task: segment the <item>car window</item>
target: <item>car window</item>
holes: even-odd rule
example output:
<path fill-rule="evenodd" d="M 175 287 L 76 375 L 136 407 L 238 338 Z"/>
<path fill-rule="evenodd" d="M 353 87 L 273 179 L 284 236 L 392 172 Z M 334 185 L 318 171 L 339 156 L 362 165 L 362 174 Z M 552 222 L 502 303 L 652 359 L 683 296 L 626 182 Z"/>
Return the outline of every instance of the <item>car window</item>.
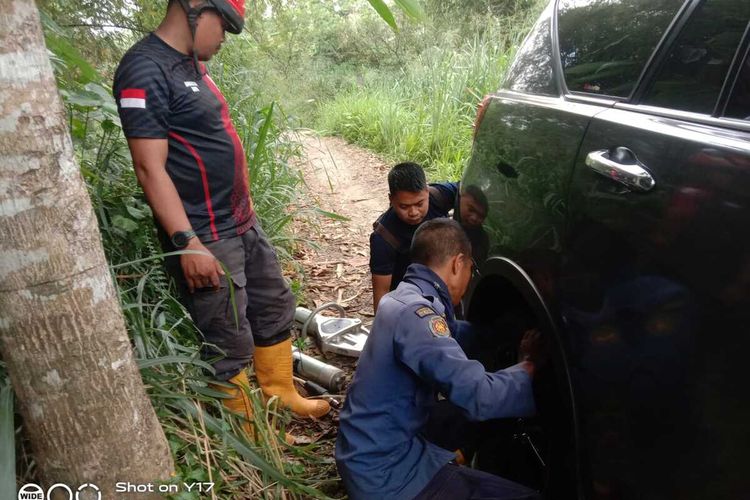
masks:
<path fill-rule="evenodd" d="M 561 61 L 568 90 L 619 97 L 628 97 L 633 90 L 644 67 L 662 36 L 681 7 L 683 0 L 560 0 L 558 10 L 558 31 Z"/>
<path fill-rule="evenodd" d="M 726 117 L 735 118 L 746 120 L 750 120 L 750 52 L 748 52 L 729 101 L 725 114 Z"/>
<path fill-rule="evenodd" d="M 670 50 L 651 87 L 641 102 L 645 104 L 707 114 L 712 114 L 728 71 L 750 18 L 750 0 L 707 0 L 698 7 L 684 27 L 677 40 Z"/>
<path fill-rule="evenodd" d="M 552 55 L 551 30 L 552 4 L 542 14 L 517 53 L 506 77 L 504 87 L 515 91 L 543 95 L 558 96 L 559 92 L 555 82 L 552 66 Z"/>

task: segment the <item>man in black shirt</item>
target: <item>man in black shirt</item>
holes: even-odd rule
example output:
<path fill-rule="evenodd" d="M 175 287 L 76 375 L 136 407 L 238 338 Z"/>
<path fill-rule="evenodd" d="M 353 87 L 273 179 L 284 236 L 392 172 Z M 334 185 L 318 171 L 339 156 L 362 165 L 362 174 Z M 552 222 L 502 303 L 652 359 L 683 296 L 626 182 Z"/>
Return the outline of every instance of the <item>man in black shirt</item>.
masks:
<path fill-rule="evenodd" d="M 215 360 L 216 379 L 233 383 L 234 389 L 218 386 L 232 397 L 223 400 L 229 408 L 250 418 L 250 404 L 241 388 L 248 386 L 245 368 L 254 355 L 256 376 L 265 395 L 277 397 L 298 415 L 320 417 L 331 409 L 326 401 L 302 399 L 293 386 L 290 331 L 294 313 L 294 298 L 280 271 L 276 255 L 256 219 L 249 191 L 248 170 L 242 144 L 231 120 L 227 103 L 200 61 L 207 61 L 220 49 L 226 31 L 240 34 L 244 21 L 244 0 L 170 0 L 165 18 L 157 30 L 133 46 L 122 59 L 115 76 L 113 90 L 139 182 L 154 213 L 165 250 L 185 249 L 198 251 L 167 260 L 167 267 L 178 283 L 184 303 L 205 338 L 204 356 Z M 233 285 L 238 317 L 234 316 L 228 287 Z M 219 260 L 230 270 L 231 280 L 226 277 Z"/>
<path fill-rule="evenodd" d="M 446 217 L 453 208 L 458 194 L 458 183 L 441 183 L 428 185 L 423 168 L 415 163 L 406 162 L 395 165 L 388 174 L 390 208 L 380 216 L 373 226 L 373 232 L 370 237 L 370 268 L 372 275 L 374 311 L 377 311 L 379 301 L 387 292 L 396 288 L 410 263 L 409 250 L 415 230 L 425 221 L 441 217 Z"/>

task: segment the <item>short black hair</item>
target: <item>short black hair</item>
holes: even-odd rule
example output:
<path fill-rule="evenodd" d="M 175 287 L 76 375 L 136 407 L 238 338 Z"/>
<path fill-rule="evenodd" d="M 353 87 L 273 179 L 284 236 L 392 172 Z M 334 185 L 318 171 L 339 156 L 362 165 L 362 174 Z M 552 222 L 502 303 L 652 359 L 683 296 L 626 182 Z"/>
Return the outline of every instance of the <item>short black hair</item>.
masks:
<path fill-rule="evenodd" d="M 451 258 L 459 254 L 463 254 L 471 258 L 472 252 L 471 242 L 463 229 L 457 221 L 447 218 L 436 218 L 423 223 L 415 232 L 410 249 L 412 261 L 427 266 L 437 266 L 441 265 Z"/>
<path fill-rule="evenodd" d="M 410 162 L 398 163 L 393 167 L 388 174 L 388 182 L 390 194 L 394 194 L 399 191 L 406 191 L 414 193 L 420 192 L 427 188 L 427 183 L 425 174 L 423 168 L 418 164 Z"/>

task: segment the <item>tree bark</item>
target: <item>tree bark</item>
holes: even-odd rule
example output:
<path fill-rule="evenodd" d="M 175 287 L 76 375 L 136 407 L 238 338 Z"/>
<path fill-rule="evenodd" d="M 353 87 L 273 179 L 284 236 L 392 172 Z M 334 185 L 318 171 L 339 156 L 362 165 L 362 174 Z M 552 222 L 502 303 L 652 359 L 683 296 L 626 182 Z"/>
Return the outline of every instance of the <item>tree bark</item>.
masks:
<path fill-rule="evenodd" d="M 75 159 L 63 108 L 45 46 L 37 10 L 32 0 L 0 0 L 0 350 L 7 366 L 42 480 L 49 485 L 60 482 L 75 488 L 84 483 L 95 483 L 107 499 L 113 496 L 116 482 L 148 483 L 168 479 L 174 469 L 168 444 L 144 389 L 102 247 L 96 219 Z"/>

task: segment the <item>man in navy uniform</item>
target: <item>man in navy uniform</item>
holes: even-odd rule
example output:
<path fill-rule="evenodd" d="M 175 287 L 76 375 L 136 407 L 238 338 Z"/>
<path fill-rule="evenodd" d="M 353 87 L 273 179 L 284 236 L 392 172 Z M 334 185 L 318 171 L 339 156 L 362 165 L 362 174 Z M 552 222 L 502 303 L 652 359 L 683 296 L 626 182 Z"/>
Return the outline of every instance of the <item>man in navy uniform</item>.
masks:
<path fill-rule="evenodd" d="M 481 363 L 467 358 L 454 332 L 464 331 L 455 319 L 453 307 L 458 304 L 468 285 L 472 271 L 471 244 L 458 222 L 440 217 L 426 222 L 416 231 L 411 248 L 413 262 L 397 289 L 383 297 L 340 416 L 340 428 L 336 445 L 337 465 L 351 499 L 471 498 L 539 499 L 536 492 L 496 476 L 453 464 L 455 453 L 429 442 L 423 435 L 430 412 L 440 392 L 472 420 L 528 416 L 536 412 L 530 383 L 542 350 L 538 333 L 527 334 L 522 342 L 523 362 L 495 373 L 487 373 Z"/>

